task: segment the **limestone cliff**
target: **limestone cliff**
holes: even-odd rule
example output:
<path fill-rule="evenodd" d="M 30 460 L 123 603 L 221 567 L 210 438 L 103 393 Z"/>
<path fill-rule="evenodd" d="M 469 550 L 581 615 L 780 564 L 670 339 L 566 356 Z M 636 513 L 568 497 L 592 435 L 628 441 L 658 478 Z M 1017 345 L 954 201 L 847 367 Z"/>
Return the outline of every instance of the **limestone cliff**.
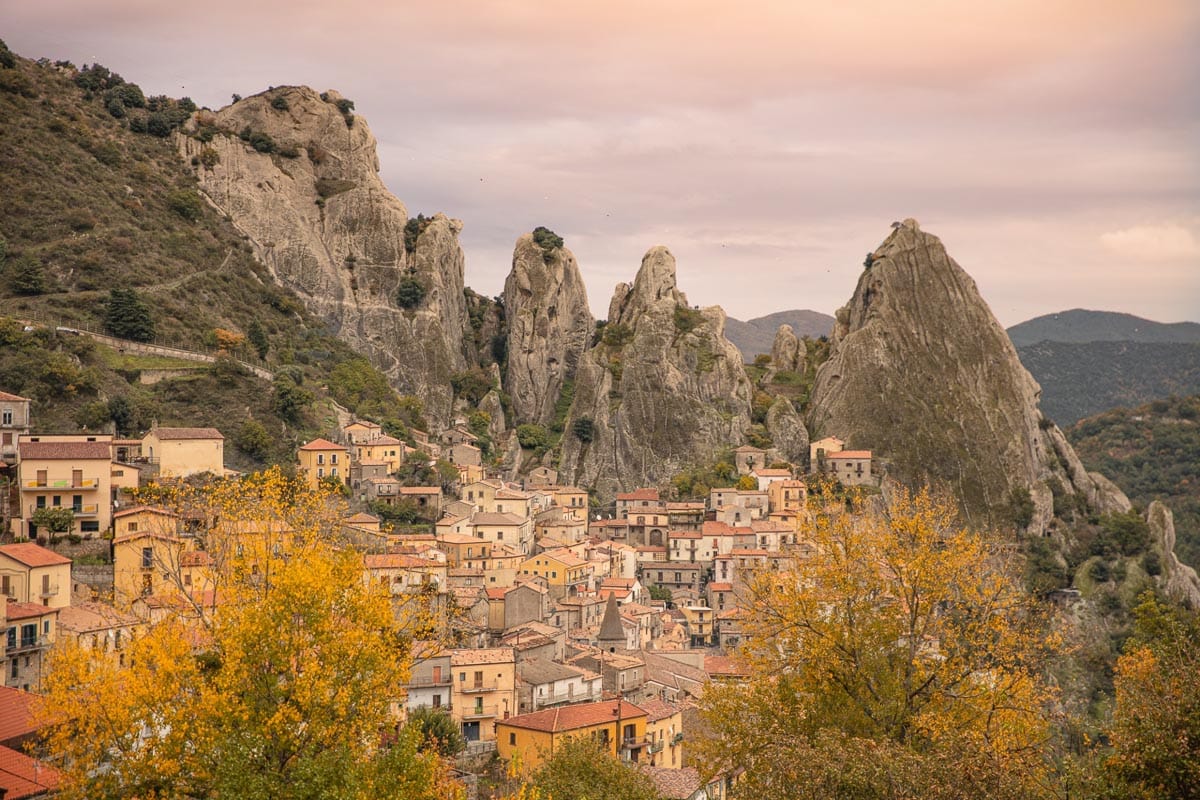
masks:
<path fill-rule="evenodd" d="M 790 325 L 784 324 L 779 327 L 775 336 L 771 352 L 771 361 L 776 370 L 804 373 L 806 365 L 806 349 Z"/>
<path fill-rule="evenodd" d="M 1013 489 L 1028 488 L 1037 507 L 1030 532 L 1039 532 L 1051 519 L 1052 486 L 1059 491 L 1083 494 L 1097 511 L 1118 510 L 1128 502 L 1106 482 L 1101 486 L 1086 472 L 1062 435 L 1038 410 L 1039 387 L 1019 362 L 1014 347 L 980 295 L 973 280 L 949 257 L 939 239 L 922 231 L 914 220 L 905 220 L 869 258 L 849 304 L 838 312 L 830 358 L 819 368 L 812 396 L 809 429 L 813 436 L 839 435 L 853 448 L 871 449 L 886 460 L 890 476 L 907 485 L 936 484 L 954 493 L 969 521 L 1010 527 Z"/>
<path fill-rule="evenodd" d="M 1152 501 L 1147 511 L 1147 519 L 1151 532 L 1152 546 L 1161 553 L 1163 570 L 1158 582 L 1167 595 L 1193 609 L 1200 609 L 1200 578 L 1195 569 L 1180 562 L 1175 553 L 1176 536 L 1172 512 L 1160 501 Z"/>
<path fill-rule="evenodd" d="M 548 424 L 554 420 L 555 407 L 565 382 L 573 380 L 581 357 L 589 344 L 595 324 L 588 305 L 586 289 L 573 254 L 563 246 L 544 247 L 536 242 L 532 234 L 525 234 L 518 239 L 513 255 L 512 268 L 505 283 L 503 298 L 507 323 L 507 365 L 505 387 L 511 398 L 516 422 Z"/>
<path fill-rule="evenodd" d="M 376 142 L 363 118 L 352 115 L 346 102 L 333 91 L 320 95 L 306 87 L 282 87 L 239 101 L 217 112 L 198 112 L 178 140 L 180 151 L 195 167 L 201 190 L 243 232 L 277 281 L 290 288 L 341 337 L 386 373 L 398 390 L 421 397 L 431 422 L 445 426 L 451 414 L 450 375 L 466 368 L 468 347 L 463 338 L 468 324 L 464 296 L 464 257 L 457 238 L 462 224 L 439 214 L 406 235 L 407 209 L 379 180 Z M 404 279 L 420 287 L 401 309 L 397 292 Z"/>
<path fill-rule="evenodd" d="M 739 444 L 750 421 L 751 388 L 738 351 L 724 336 L 725 314 L 718 306 L 694 310 L 676 286 L 676 260 L 665 247 L 654 247 L 645 256 L 633 285 L 619 284 L 610 303 L 609 317 L 596 344 L 584 354 L 576 374 L 574 398 L 564 436 L 560 469 L 561 481 L 596 487 L 598 494 L 607 499 L 617 490 L 664 482 L 687 464 L 708 462 L 719 449 Z"/>

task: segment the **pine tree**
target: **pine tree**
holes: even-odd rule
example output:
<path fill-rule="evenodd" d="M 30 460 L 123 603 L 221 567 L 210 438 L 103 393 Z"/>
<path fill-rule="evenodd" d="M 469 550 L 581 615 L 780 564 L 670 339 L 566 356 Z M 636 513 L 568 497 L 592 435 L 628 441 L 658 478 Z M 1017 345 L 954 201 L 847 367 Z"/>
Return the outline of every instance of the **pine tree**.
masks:
<path fill-rule="evenodd" d="M 105 322 L 106 329 L 115 336 L 138 341 L 151 341 L 154 336 L 154 325 L 150 310 L 135 290 L 114 288 L 110 291 Z"/>

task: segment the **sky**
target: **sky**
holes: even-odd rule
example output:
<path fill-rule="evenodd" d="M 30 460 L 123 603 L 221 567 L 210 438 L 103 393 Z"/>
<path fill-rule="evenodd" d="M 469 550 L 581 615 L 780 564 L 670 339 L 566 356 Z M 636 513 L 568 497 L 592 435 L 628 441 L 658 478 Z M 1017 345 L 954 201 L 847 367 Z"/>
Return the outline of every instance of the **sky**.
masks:
<path fill-rule="evenodd" d="M 501 293 L 517 236 L 541 224 L 558 232 L 577 257 L 597 316 L 603 317 L 616 282 L 632 280 L 647 248 L 666 244 L 677 258 L 679 286 L 695 305 L 719 304 L 741 320 L 795 307 L 834 313 L 852 294 L 865 255 L 887 237 L 891 221 L 914 216 L 972 276 L 1002 325 L 1076 307 L 1128 312 L 1163 322 L 1200 319 L 1200 3 L 1190 0 L 842 0 L 838 1 L 510 0 L 167 2 L 160 0 L 0 0 L 0 36 L 20 55 L 103 64 L 152 94 L 186 95 L 213 109 L 275 85 L 304 84 L 350 97 L 378 140 L 382 179 L 413 214 L 442 212 L 462 220 L 467 284 L 488 296 Z"/>

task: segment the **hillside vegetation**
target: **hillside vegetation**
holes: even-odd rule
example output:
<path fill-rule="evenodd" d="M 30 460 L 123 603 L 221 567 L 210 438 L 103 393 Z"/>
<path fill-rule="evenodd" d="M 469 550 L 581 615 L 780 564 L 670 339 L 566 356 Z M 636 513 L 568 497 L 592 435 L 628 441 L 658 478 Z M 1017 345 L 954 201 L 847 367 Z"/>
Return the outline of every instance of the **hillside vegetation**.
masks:
<path fill-rule="evenodd" d="M 185 98 L 145 97 L 137 86 L 99 66 L 80 70 L 67 63 L 32 62 L 9 54 L 0 68 L 0 253 L 0 304 L 7 321 L 0 321 L 0 389 L 33 397 L 36 428 L 60 431 L 113 425 L 134 435 L 156 420 L 162 424 L 215 425 L 234 443 L 251 419 L 266 431 L 268 441 L 251 425 L 257 444 L 238 451 L 233 463 L 248 466 L 289 459 L 293 444 L 329 427 L 332 407 L 318 403 L 327 377 L 338 367 L 354 378 L 355 391 L 331 398 L 380 420 L 399 432 L 420 420 L 420 407 L 402 403 L 379 374 L 315 319 L 292 293 L 278 286 L 231 223 L 201 199 L 194 179 L 170 143 L 171 130 L 195 107 Z M 55 326 L 91 328 L 133 339 L 165 341 L 187 348 L 220 351 L 243 360 L 260 361 L 277 374 L 273 386 L 243 371 L 229 358 L 208 369 L 186 362 L 187 374 L 146 387 L 139 382 L 141 370 L 174 365 L 134 360 L 80 337 L 53 333 Z M 24 332 L 24 321 L 44 322 L 48 328 Z"/>
<path fill-rule="evenodd" d="M 1165 501 L 1174 513 L 1178 541 L 1176 551 L 1181 560 L 1192 566 L 1200 566 L 1200 395 L 1159 400 L 1134 408 L 1120 408 L 1080 421 L 1065 432 L 1088 469 L 1100 471 L 1115 481 L 1134 503 L 1144 506 L 1157 499 Z"/>

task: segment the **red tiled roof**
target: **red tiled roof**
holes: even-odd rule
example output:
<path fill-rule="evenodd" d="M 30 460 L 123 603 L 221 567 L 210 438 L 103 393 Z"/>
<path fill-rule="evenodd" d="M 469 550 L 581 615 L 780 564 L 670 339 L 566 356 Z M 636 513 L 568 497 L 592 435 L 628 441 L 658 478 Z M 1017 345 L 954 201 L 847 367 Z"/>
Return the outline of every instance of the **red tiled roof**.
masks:
<path fill-rule="evenodd" d="M 151 430 L 160 440 L 192 440 L 225 439 L 221 432 L 214 428 L 168 427 L 158 427 Z"/>
<path fill-rule="evenodd" d="M 747 670 L 740 666 L 731 658 L 727 656 L 710 656 L 706 655 L 704 658 L 704 671 L 710 675 L 731 676 L 743 676 L 749 674 Z"/>
<path fill-rule="evenodd" d="M 299 448 L 300 451 L 314 451 L 335 450 L 346 451 L 346 447 L 334 443 L 322 438 L 318 438 L 311 441 Z"/>
<path fill-rule="evenodd" d="M 67 564 L 71 564 L 71 559 L 33 543 L 17 543 L 0 546 L 0 554 L 7 556 L 30 568 Z"/>
<path fill-rule="evenodd" d="M 0 742 L 7 743 L 30 734 L 38 729 L 34 708 L 35 696 L 21 690 L 0 685 Z"/>
<path fill-rule="evenodd" d="M 870 459 L 872 456 L 872 451 L 868 450 L 846 450 L 834 453 L 825 455 L 826 460 L 835 459 Z"/>
<path fill-rule="evenodd" d="M 18 446 L 20 458 L 24 460 L 103 460 L 109 463 L 112 455 L 110 442 L 20 442 Z"/>
<path fill-rule="evenodd" d="M 514 652 L 511 647 L 496 648 L 460 649 L 451 652 L 451 664 L 455 666 L 514 663 L 515 659 Z"/>
<path fill-rule="evenodd" d="M 721 582 L 713 582 L 708 584 L 708 589 L 711 591 L 721 592 L 722 591 L 732 591 L 733 587 L 731 583 Z"/>
<path fill-rule="evenodd" d="M 59 609 L 46 606 L 40 604 L 11 601 L 7 602 L 7 618 L 10 620 L 15 620 L 35 618 L 39 618 L 48 614 L 57 613 Z"/>
<path fill-rule="evenodd" d="M 177 517 L 178 515 L 168 510 L 152 506 L 144 505 L 139 505 L 123 509 L 113 514 L 113 519 L 119 519 L 133 514 L 145 512 L 153 513 L 173 517 Z"/>
<path fill-rule="evenodd" d="M 0 401 L 17 402 L 29 402 L 29 399 L 5 392 L 0 391 Z"/>
<path fill-rule="evenodd" d="M 640 488 L 631 492 L 625 493 L 620 493 L 616 495 L 616 500 L 649 500 L 658 501 L 660 498 L 659 490 L 651 488 Z"/>
<path fill-rule="evenodd" d="M 442 491 L 440 487 L 428 486 L 406 486 L 400 488 L 400 494 L 423 495 L 440 495 Z"/>
<path fill-rule="evenodd" d="M 665 800 L 687 800 L 699 792 L 703 785 L 697 769 L 690 767 L 679 768 L 657 767 L 641 765 L 638 770 L 652 779 L 659 794 Z"/>
<path fill-rule="evenodd" d="M 24 754 L 10 748 L 0 746 L 0 789 L 3 789 L 6 800 L 21 800 L 28 798 L 49 796 L 58 788 L 60 777 L 57 770 Z"/>
<path fill-rule="evenodd" d="M 497 726 L 506 726 L 545 732 L 557 733 L 614 722 L 649 716 L 646 711 L 626 701 L 620 700 L 570 705 L 516 716 L 497 722 Z"/>

